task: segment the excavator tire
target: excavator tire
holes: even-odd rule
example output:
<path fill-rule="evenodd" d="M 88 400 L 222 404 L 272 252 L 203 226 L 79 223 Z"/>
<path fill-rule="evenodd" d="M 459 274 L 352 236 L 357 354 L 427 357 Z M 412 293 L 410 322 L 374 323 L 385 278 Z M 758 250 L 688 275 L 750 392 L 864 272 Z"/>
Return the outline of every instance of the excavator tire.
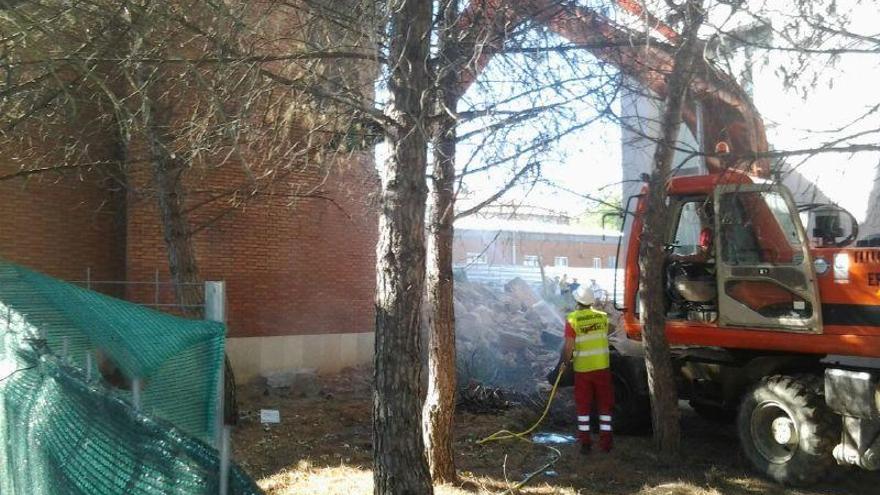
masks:
<path fill-rule="evenodd" d="M 615 395 L 615 403 L 612 426 L 615 433 L 636 435 L 649 432 L 651 428 L 651 419 L 650 400 L 647 390 L 647 385 L 643 359 L 612 353 L 611 358 L 611 366 L 612 379 Z"/>
<path fill-rule="evenodd" d="M 801 376 L 774 375 L 762 379 L 745 394 L 741 403 L 737 419 L 738 434 L 745 454 L 756 468 L 774 480 L 788 485 L 803 486 L 816 482 L 826 474 L 834 464 L 832 451 L 839 438 L 839 429 L 835 416 L 827 406 L 822 396 L 814 385 L 813 377 Z"/>

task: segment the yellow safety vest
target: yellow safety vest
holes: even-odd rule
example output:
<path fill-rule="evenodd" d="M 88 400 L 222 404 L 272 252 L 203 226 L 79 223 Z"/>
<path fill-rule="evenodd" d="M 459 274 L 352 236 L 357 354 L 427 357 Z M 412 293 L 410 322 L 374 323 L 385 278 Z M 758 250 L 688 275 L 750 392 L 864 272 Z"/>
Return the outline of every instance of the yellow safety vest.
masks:
<path fill-rule="evenodd" d="M 608 333 L 608 318 L 606 313 L 589 308 L 577 310 L 567 315 L 567 321 L 574 330 L 575 336 L 575 341 L 573 357 L 573 367 L 575 372 L 587 372 L 609 368 L 610 363 Z"/>

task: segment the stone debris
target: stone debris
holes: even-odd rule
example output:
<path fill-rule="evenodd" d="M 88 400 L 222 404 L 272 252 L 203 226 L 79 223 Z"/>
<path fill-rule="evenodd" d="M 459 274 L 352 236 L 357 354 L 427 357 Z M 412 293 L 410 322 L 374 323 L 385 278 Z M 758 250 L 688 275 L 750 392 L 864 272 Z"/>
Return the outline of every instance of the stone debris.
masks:
<path fill-rule="evenodd" d="M 540 389 L 547 371 L 556 364 L 563 337 L 564 326 L 561 312 L 552 305 L 538 297 L 529 285 L 521 279 L 517 278 L 507 283 L 503 292 L 482 284 L 458 280 L 455 287 L 456 330 L 459 374 L 464 389 L 474 382 L 493 387 L 499 387 L 524 393 L 532 393 Z"/>
<path fill-rule="evenodd" d="M 458 394 L 457 409 L 472 413 L 481 414 L 491 413 L 495 414 L 508 409 L 518 404 L 504 389 L 484 386 L 479 384 L 472 384 L 467 387 L 462 389 Z"/>
<path fill-rule="evenodd" d="M 295 369 L 281 370 L 266 372 L 262 373 L 258 379 L 259 384 L 265 388 L 265 393 L 269 395 L 300 397 L 316 397 L 322 389 L 318 383 L 316 370 L 311 368 L 297 368 Z"/>
<path fill-rule="evenodd" d="M 548 390 L 547 375 L 557 364 L 564 337 L 564 315 L 572 309 L 573 301 L 561 298 L 553 301 L 543 300 L 523 279 L 515 278 L 506 284 L 503 291 L 483 284 L 461 280 L 456 281 L 454 296 L 459 380 L 463 391 L 475 383 L 490 387 L 500 387 L 517 393 L 532 394 Z M 615 329 L 609 339 L 615 346 L 631 354 L 641 352 L 638 343 L 627 340 L 620 324 L 620 313 L 614 310 L 612 304 L 599 304 L 597 308 L 609 313 L 610 323 Z"/>

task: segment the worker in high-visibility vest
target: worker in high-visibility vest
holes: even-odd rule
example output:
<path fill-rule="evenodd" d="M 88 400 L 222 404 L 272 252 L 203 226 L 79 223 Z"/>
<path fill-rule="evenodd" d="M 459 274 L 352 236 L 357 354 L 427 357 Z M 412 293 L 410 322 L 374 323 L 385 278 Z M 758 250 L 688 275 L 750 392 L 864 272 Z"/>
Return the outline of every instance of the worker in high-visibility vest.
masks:
<path fill-rule="evenodd" d="M 598 409 L 599 447 L 603 452 L 610 452 L 612 445 L 612 411 L 614 403 L 614 395 L 610 368 L 610 359 L 608 333 L 609 327 L 607 314 L 592 308 L 595 300 L 592 291 L 589 287 L 581 286 L 573 294 L 577 305 L 576 309 L 567 315 L 565 327 L 565 342 L 562 352 L 562 362 L 571 362 L 574 373 L 574 396 L 577 410 L 578 432 L 582 454 L 589 453 L 592 445 L 591 432 L 591 417 L 593 406 Z"/>

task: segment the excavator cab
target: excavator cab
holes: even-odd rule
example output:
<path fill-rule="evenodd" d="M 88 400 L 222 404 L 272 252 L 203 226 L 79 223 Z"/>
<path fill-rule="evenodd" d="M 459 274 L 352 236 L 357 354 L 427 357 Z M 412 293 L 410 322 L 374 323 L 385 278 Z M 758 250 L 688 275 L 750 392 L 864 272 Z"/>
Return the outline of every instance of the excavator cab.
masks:
<path fill-rule="evenodd" d="M 718 259 L 717 270 L 719 326 L 781 329 L 788 331 L 822 333 L 818 289 L 807 238 L 796 208 L 787 190 L 781 187 L 767 184 L 726 184 L 715 187 L 714 198 L 716 211 L 715 230 Z"/>
<path fill-rule="evenodd" d="M 734 419 L 744 454 L 757 469 L 780 482 L 806 484 L 821 478 L 835 463 L 880 471 L 880 369 L 874 361 L 880 354 L 880 250 L 863 245 L 848 247 L 857 237 L 857 225 L 852 216 L 834 205 L 804 205 L 799 213 L 787 188 L 733 170 L 715 175 L 673 177 L 667 183 L 670 224 L 666 233 L 666 314 L 664 333 L 669 344 L 679 400 L 687 400 L 697 414 L 720 419 Z M 621 306 L 617 304 L 628 338 L 641 341 L 644 305 L 639 298 L 641 268 L 639 261 L 648 189 L 628 200 L 625 219 L 632 219 L 626 238 L 626 267 Z M 619 376 L 630 379 L 627 390 L 646 390 L 647 375 L 637 356 L 622 362 L 631 365 Z M 633 211 L 629 209 L 632 199 L 639 201 Z"/>
<path fill-rule="evenodd" d="M 713 236 L 714 226 L 714 207 L 710 198 L 703 196 L 680 197 L 673 204 L 673 215 L 676 220 L 671 229 L 671 237 L 666 245 L 667 255 L 666 273 L 667 313 L 668 317 L 674 319 L 684 319 L 711 322 L 717 318 L 717 296 L 715 270 L 715 249 Z"/>
<path fill-rule="evenodd" d="M 735 327 L 821 333 L 821 323 L 817 288 L 808 250 L 808 242 L 796 208 L 786 189 L 768 184 L 719 184 L 703 194 L 669 195 L 673 218 L 668 235 L 666 273 L 667 317 L 672 320 L 684 320 L 702 323 L 716 323 L 721 327 Z M 705 239 L 710 234 L 712 239 L 708 246 Z"/>

